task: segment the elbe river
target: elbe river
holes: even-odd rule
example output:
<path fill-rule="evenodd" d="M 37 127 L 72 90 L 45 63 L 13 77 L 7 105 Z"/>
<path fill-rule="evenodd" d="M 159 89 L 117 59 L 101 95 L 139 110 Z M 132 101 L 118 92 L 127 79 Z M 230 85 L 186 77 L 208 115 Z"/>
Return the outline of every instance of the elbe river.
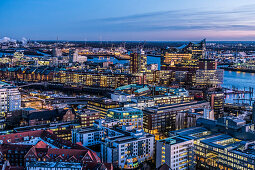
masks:
<path fill-rule="evenodd" d="M 250 87 L 254 88 L 254 92 L 255 90 L 255 73 L 236 72 L 234 71 L 224 71 L 224 77 L 222 87 L 231 88 L 234 86 L 234 87 L 239 89 L 242 90 L 245 88 L 247 90 L 249 90 L 249 86 Z M 119 60 L 113 57 L 95 57 L 92 59 L 88 59 L 88 61 L 101 62 L 110 61 L 114 63 L 112 64 L 118 64 L 116 63 L 124 64 L 130 62 L 127 60 Z M 249 99 L 251 96 L 247 94 L 245 95 L 241 95 L 238 94 L 234 95 L 227 95 L 225 101 L 229 103 L 231 103 L 235 101 L 232 99 L 240 99 L 244 98 Z M 147 56 L 147 64 L 158 64 L 159 69 L 161 65 L 160 62 L 160 57 L 157 57 Z M 244 102 L 244 100 L 240 101 L 240 103 Z"/>
<path fill-rule="evenodd" d="M 240 90 L 249 90 L 249 86 L 250 87 L 254 88 L 254 93 L 255 91 L 255 73 L 236 72 L 232 71 L 224 71 L 224 77 L 222 87 L 228 88 L 232 89 L 232 87 L 238 88 Z M 92 59 L 88 59 L 88 61 L 101 62 L 106 61 L 110 61 L 114 63 L 114 64 L 118 63 L 123 64 L 130 62 L 127 60 L 117 60 L 116 58 L 112 57 L 99 57 L 101 58 L 96 57 Z M 231 95 L 227 95 L 225 99 L 226 102 L 229 103 L 237 102 L 237 100 L 232 100 L 235 99 L 250 99 L 250 97 L 254 97 L 248 94 L 242 95 L 244 94 L 229 94 Z M 158 64 L 158 65 L 160 69 L 160 57 L 157 57 L 147 56 L 147 64 Z M 245 100 L 241 100 L 238 102 L 242 103 L 246 101 Z M 246 103 L 249 103 L 247 100 Z"/>

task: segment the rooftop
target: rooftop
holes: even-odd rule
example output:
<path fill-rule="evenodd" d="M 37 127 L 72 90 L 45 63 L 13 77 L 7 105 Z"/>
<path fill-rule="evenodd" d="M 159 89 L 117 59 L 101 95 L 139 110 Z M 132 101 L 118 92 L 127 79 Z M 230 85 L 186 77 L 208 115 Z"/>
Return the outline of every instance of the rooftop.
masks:
<path fill-rule="evenodd" d="M 141 110 L 135 108 L 129 107 L 119 107 L 121 108 L 117 108 L 109 109 L 109 111 L 116 112 L 120 112 L 118 113 L 125 112 L 141 112 Z"/>
<path fill-rule="evenodd" d="M 158 142 L 162 142 L 166 144 L 176 144 L 184 142 L 191 140 L 189 139 L 178 136 L 174 136 L 172 137 L 171 137 L 164 139 L 158 141 Z"/>

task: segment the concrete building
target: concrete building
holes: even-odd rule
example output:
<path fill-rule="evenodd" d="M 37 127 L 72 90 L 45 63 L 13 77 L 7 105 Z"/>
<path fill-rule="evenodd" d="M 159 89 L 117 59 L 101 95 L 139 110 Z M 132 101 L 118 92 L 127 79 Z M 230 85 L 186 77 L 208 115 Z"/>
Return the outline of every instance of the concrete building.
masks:
<path fill-rule="evenodd" d="M 210 104 L 211 107 L 214 111 L 215 117 L 214 115 L 215 119 L 217 119 L 223 117 L 224 111 L 224 105 L 225 95 L 222 89 L 209 89 L 205 91 L 205 95 L 204 96 L 207 101 L 211 103 Z"/>
<path fill-rule="evenodd" d="M 1 106 L 0 108 L 0 112 L 3 116 L 6 112 L 17 110 L 19 110 L 21 107 L 21 96 L 19 90 L 14 86 L 10 84 L 4 82 L 0 82 L 0 93 L 1 97 L 0 102 Z"/>
<path fill-rule="evenodd" d="M 108 138 L 105 141 L 101 146 L 102 154 L 102 158 L 104 162 L 111 163 L 117 167 L 127 169 L 133 169 L 138 167 L 140 163 L 141 163 L 147 160 L 151 160 L 153 158 L 154 150 L 154 136 L 147 133 L 144 133 L 141 129 L 136 131 L 131 132 L 127 135 L 118 137 Z"/>
<path fill-rule="evenodd" d="M 245 170 L 243 169 L 251 170 L 255 168 L 255 135 L 254 124 L 246 124 L 244 120 L 238 118 L 230 117 L 223 117 L 217 120 L 210 120 L 201 118 L 197 120 L 197 127 L 189 128 L 171 132 L 172 135 L 176 135 L 191 141 L 193 140 L 194 150 L 195 155 L 196 169 L 210 169 L 214 170 L 221 169 L 236 169 Z"/>
<path fill-rule="evenodd" d="M 157 140 L 167 135 L 168 132 L 173 130 L 177 130 L 177 125 L 186 123 L 188 122 L 182 121 L 177 121 L 180 120 L 184 120 L 182 119 L 176 119 L 177 115 L 182 112 L 197 108 L 205 108 L 209 109 L 210 107 L 208 102 L 204 101 L 198 101 L 200 102 L 194 101 L 190 101 L 192 102 L 178 103 L 179 104 L 162 105 L 151 107 L 145 108 L 143 111 L 143 125 L 145 132 L 155 135 L 157 135 L 155 137 Z"/>
<path fill-rule="evenodd" d="M 147 58 L 147 57 L 144 51 L 141 49 L 142 50 L 135 52 L 137 53 L 131 53 L 130 56 L 130 73 L 144 73 L 146 72 Z"/>
<path fill-rule="evenodd" d="M 79 51 L 77 49 L 74 51 L 70 51 L 69 54 L 70 58 L 70 62 L 74 63 L 78 62 L 79 63 L 83 63 L 87 61 L 87 56 L 79 55 Z"/>
<path fill-rule="evenodd" d="M 108 109 L 114 108 L 118 108 L 122 106 L 121 105 L 119 102 L 114 101 L 110 99 L 105 98 L 101 98 L 99 99 L 88 101 L 88 103 L 87 108 L 91 110 L 98 111 L 100 112 L 100 118 L 106 118 L 107 113 Z"/>
<path fill-rule="evenodd" d="M 91 146 L 99 144 L 103 141 L 102 140 L 108 137 L 114 137 L 123 136 L 123 134 L 119 132 L 112 129 L 111 129 L 113 125 L 117 125 L 115 120 L 114 122 L 113 119 L 101 119 L 97 121 L 94 126 L 86 127 L 75 129 L 72 130 L 72 139 L 73 143 L 81 142 L 84 147 L 89 146 Z"/>
<path fill-rule="evenodd" d="M 200 59 L 199 62 L 199 70 L 196 71 L 196 85 L 200 86 L 209 87 L 219 87 L 223 82 L 223 70 L 221 69 L 217 69 L 217 62 L 213 59 Z"/>
<path fill-rule="evenodd" d="M 101 119 L 95 122 L 94 126 L 77 129 L 73 129 L 73 143 L 81 142 L 83 146 L 92 146 L 96 145 L 101 144 L 101 157 L 104 162 L 113 164 L 115 168 L 120 168 L 131 169 L 138 168 L 139 164 L 147 160 L 151 160 L 153 158 L 154 150 L 154 136 L 150 134 L 146 133 L 141 129 L 137 130 L 134 129 L 134 126 L 124 126 L 114 127 L 117 125 L 122 125 L 120 124 L 116 124 L 117 122 L 112 119 L 107 119 L 105 120 Z"/>
<path fill-rule="evenodd" d="M 133 94 L 129 94 L 119 91 L 115 91 L 115 92 L 111 94 L 111 98 L 113 101 L 120 102 L 127 102 L 132 100 L 130 99 L 136 95 Z"/>
<path fill-rule="evenodd" d="M 56 57 L 62 56 L 62 50 L 58 48 L 54 48 L 52 52 L 53 56 Z"/>
<path fill-rule="evenodd" d="M 123 105 L 123 107 L 131 107 L 136 108 L 142 110 L 147 107 L 150 107 L 155 106 L 155 102 L 152 97 L 142 96 L 139 96 L 131 98 L 131 101 L 130 102 L 126 102 L 122 103 Z"/>
<path fill-rule="evenodd" d="M 94 121 L 100 118 L 100 112 L 98 111 L 96 111 L 88 109 L 82 109 L 84 110 L 79 110 L 76 112 L 80 120 L 81 127 L 93 126 Z"/>
<path fill-rule="evenodd" d="M 180 170 L 189 169 L 194 169 L 194 159 L 193 144 L 193 140 L 192 140 L 178 136 L 174 136 L 166 139 L 156 141 L 156 168 L 158 168 L 163 165 L 165 164 L 169 166 L 172 170 L 177 170 L 182 169 Z"/>
<path fill-rule="evenodd" d="M 123 107 L 119 108 L 109 109 L 108 112 L 107 117 L 119 120 L 121 125 L 132 126 L 133 126 L 137 129 L 142 129 L 143 125 L 143 112 L 141 110 L 129 107 Z"/>

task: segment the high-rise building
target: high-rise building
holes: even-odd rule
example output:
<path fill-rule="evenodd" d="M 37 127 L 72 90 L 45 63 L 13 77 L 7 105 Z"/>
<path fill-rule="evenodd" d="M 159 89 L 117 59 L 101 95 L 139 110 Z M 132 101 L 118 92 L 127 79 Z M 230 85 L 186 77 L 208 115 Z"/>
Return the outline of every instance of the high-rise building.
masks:
<path fill-rule="evenodd" d="M 167 164 L 170 168 L 174 170 L 179 169 L 194 169 L 194 163 L 193 140 L 192 140 L 178 136 L 174 136 L 166 139 L 156 141 L 156 168 L 158 168 L 164 164 Z"/>
<path fill-rule="evenodd" d="M 17 110 L 19 110 L 21 106 L 21 96 L 19 90 L 14 86 L 10 84 L 4 82 L 0 82 L 0 93 L 1 97 L 0 102 L 1 106 L 0 108 L 0 112 L 3 116 L 6 112 Z"/>
<path fill-rule="evenodd" d="M 205 95 L 204 95 L 207 101 L 210 102 L 211 107 L 214 111 L 214 115 L 215 119 L 217 119 L 221 117 L 223 117 L 224 111 L 224 105 L 225 95 L 223 91 L 221 90 L 223 89 L 208 89 L 205 93 Z"/>
<path fill-rule="evenodd" d="M 196 85 L 201 86 L 212 87 L 216 87 L 220 86 L 223 82 L 223 70 L 221 69 L 217 69 L 217 62 L 213 59 L 200 59 L 199 62 L 199 70 L 196 71 Z"/>
<path fill-rule="evenodd" d="M 177 127 L 181 127 L 180 124 L 187 124 L 187 122 L 183 121 L 185 119 L 178 118 L 177 120 L 178 114 L 183 114 L 180 112 L 184 111 L 188 111 L 189 109 L 202 108 L 208 108 L 210 107 L 208 102 L 204 101 L 196 102 L 198 101 L 190 101 L 192 102 L 187 102 L 175 104 L 163 105 L 145 108 L 143 111 L 143 125 L 145 132 L 155 135 L 156 140 L 164 138 L 167 136 L 168 132 L 173 130 L 177 130 Z"/>
<path fill-rule="evenodd" d="M 53 56 L 56 57 L 62 56 L 62 50 L 58 48 L 54 48 L 52 52 Z"/>
<path fill-rule="evenodd" d="M 122 136 L 110 138 L 106 138 L 104 143 L 101 144 L 102 158 L 103 161 L 108 163 L 112 163 L 116 168 L 133 169 L 138 168 L 140 163 L 141 163 L 148 160 L 152 160 L 154 153 L 154 136 L 147 133 L 145 133 L 141 130 L 139 130 L 135 131 L 129 132 Z"/>
<path fill-rule="evenodd" d="M 130 56 L 130 73 L 134 73 L 132 74 L 139 73 L 144 73 L 146 72 L 147 62 L 147 57 L 144 51 L 141 48 L 141 50 L 134 53 L 131 53 Z"/>

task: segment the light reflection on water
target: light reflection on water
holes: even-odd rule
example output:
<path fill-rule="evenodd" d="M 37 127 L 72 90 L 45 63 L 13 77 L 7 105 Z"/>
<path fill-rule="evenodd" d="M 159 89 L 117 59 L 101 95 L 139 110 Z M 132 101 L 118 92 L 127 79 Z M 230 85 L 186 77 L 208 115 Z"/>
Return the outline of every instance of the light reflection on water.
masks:
<path fill-rule="evenodd" d="M 228 88 L 232 88 L 233 86 L 241 90 L 245 90 L 244 89 L 248 91 L 250 86 L 251 87 L 254 88 L 254 92 L 255 90 L 255 74 L 253 73 L 248 73 L 237 71 L 239 72 L 229 71 L 224 71 L 224 82 L 222 86 Z M 225 101 L 228 103 L 232 103 L 233 101 L 233 99 L 238 99 L 238 98 L 242 99 L 242 98 L 246 99 L 250 99 L 251 96 L 248 94 L 242 95 L 244 94 L 229 94 L 231 95 L 227 95 Z M 249 101 L 246 101 L 240 100 L 240 103 L 244 102 L 249 103 Z M 253 96 L 255 97 L 254 94 Z"/>

